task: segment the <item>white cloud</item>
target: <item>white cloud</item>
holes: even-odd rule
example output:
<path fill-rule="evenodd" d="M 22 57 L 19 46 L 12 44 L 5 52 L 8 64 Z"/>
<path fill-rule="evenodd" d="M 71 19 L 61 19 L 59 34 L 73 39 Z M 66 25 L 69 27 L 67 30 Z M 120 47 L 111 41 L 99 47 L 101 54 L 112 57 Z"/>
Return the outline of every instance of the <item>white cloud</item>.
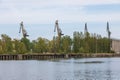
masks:
<path fill-rule="evenodd" d="M 22 20 L 28 23 L 51 23 L 58 19 L 64 22 L 77 22 L 96 21 L 104 21 L 108 20 L 115 21 L 120 21 L 119 14 L 120 13 L 112 13 L 112 12 L 108 14 L 88 14 L 84 12 L 84 7 L 87 5 L 91 5 L 108 4 L 120 4 L 120 0 L 87 0 L 2 0 L 0 3 L 1 4 L 0 7 L 1 11 L 0 12 L 0 23 L 17 23 Z"/>
<path fill-rule="evenodd" d="M 9 6 L 7 5 L 13 5 L 19 7 L 30 7 L 30 8 L 35 6 L 36 7 L 40 7 L 55 6 L 68 6 L 77 5 L 81 6 L 79 5 L 83 6 L 88 5 L 92 5 L 107 4 L 120 4 L 120 0 L 2 0 L 1 3 L 2 4 Z"/>
<path fill-rule="evenodd" d="M 48 6 L 51 5 L 49 6 L 55 5 L 59 6 L 59 5 L 63 6 L 61 5 L 67 5 L 65 6 L 70 5 L 90 5 L 103 4 L 116 4 L 120 3 L 120 0 L 2 0 L 1 4 L 2 2 L 5 3 L 9 4 L 13 3 L 11 4 L 22 5 L 34 5 L 38 6 L 39 3 L 39 6 Z"/>
<path fill-rule="evenodd" d="M 66 23 L 71 22 L 69 23 L 76 22 L 92 22 L 90 21 L 95 22 L 104 22 L 109 21 L 116 22 L 120 21 L 120 15 L 119 15 L 120 13 L 116 13 L 104 14 L 95 14 L 97 15 L 91 14 L 87 14 L 81 11 L 77 13 L 78 12 L 72 12 L 74 13 L 70 12 L 72 13 L 67 12 L 63 11 L 65 12 L 62 12 L 58 10 L 54 10 L 50 11 L 42 10 L 43 11 L 39 11 L 31 12 L 32 11 L 22 12 L 23 11 L 17 12 L 17 11 L 15 12 L 11 11 L 8 13 L 0 14 L 1 15 L 0 18 L 0 23 L 17 23 L 22 20 L 26 22 L 27 23 L 42 23 L 40 24 L 45 23 L 52 23 L 57 19 L 61 20 L 63 23 L 66 22 L 64 23 L 68 22 Z"/>

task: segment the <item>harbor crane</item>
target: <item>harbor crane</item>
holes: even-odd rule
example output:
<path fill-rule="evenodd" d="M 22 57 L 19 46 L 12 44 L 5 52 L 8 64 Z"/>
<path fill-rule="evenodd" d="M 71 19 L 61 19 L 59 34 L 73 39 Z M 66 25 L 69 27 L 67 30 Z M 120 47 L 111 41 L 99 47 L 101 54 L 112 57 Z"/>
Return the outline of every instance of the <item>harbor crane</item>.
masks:
<path fill-rule="evenodd" d="M 111 40 L 111 33 L 109 27 L 109 22 L 107 22 L 107 30 L 109 42 L 109 47 L 108 45 L 109 49 L 109 53 L 110 52 L 112 47 Z"/>
<path fill-rule="evenodd" d="M 25 38 L 29 36 L 24 28 L 23 21 L 20 23 L 20 28 L 19 33 L 21 33 L 22 31 L 23 37 L 24 38 Z"/>
<path fill-rule="evenodd" d="M 84 32 L 86 38 L 88 34 L 87 23 L 85 23 L 85 27 Z"/>
<path fill-rule="evenodd" d="M 60 39 L 62 35 L 65 35 L 61 32 L 63 31 L 59 28 L 58 20 L 56 20 L 55 25 L 54 31 L 55 33 L 57 28 L 57 32 L 59 39 Z"/>
<path fill-rule="evenodd" d="M 57 33 L 58 37 L 57 39 L 58 43 L 58 47 L 60 48 L 61 40 L 61 36 L 65 34 L 62 33 L 62 31 L 59 27 L 58 20 L 55 21 L 55 26 L 54 31 L 55 33 L 57 29 Z"/>
<path fill-rule="evenodd" d="M 85 28 L 84 33 L 86 34 L 88 31 L 87 27 L 87 23 L 85 23 Z"/>
<path fill-rule="evenodd" d="M 107 27 L 108 39 L 110 39 L 111 33 L 109 27 L 109 22 L 107 22 Z"/>

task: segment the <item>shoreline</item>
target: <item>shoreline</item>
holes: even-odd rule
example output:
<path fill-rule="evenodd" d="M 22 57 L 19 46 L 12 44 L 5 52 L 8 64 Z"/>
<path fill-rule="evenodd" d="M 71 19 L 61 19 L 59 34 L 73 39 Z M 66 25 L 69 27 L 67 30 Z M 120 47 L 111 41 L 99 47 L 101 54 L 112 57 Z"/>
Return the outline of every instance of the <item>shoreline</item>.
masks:
<path fill-rule="evenodd" d="M 33 54 L 0 54 L 0 60 L 45 60 L 58 59 L 62 59 L 77 58 L 100 58 L 104 57 L 102 58 L 107 57 L 120 57 L 120 54 L 112 53 L 82 53 L 78 54 L 78 53 L 64 54 L 59 54 L 51 53 L 47 54 L 49 53 L 45 54 L 35 53 Z"/>

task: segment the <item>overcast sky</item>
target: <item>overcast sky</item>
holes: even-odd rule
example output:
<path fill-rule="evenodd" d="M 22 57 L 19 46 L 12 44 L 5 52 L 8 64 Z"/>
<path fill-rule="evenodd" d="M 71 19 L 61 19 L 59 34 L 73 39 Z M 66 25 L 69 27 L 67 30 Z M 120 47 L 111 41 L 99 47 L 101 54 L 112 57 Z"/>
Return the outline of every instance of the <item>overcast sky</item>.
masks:
<path fill-rule="evenodd" d="M 108 21 L 110 25 L 110 29 L 112 33 L 112 38 L 116 38 L 120 39 L 120 0 L 0 0 L 0 34 L 6 34 L 13 38 L 17 38 L 19 39 L 23 36 L 17 32 L 19 32 L 19 24 L 22 20 L 24 23 L 25 28 L 30 36 L 29 35 L 29 39 L 37 39 L 38 37 L 42 37 L 50 39 L 52 39 L 52 38 L 56 33 L 52 32 L 54 31 L 55 20 L 59 20 L 59 25 L 65 35 L 69 35 L 72 37 L 74 31 L 84 31 L 84 25 L 86 21 L 88 25 L 88 31 L 91 33 L 95 33 L 100 34 L 103 36 L 107 36 L 106 29 L 107 21 Z"/>

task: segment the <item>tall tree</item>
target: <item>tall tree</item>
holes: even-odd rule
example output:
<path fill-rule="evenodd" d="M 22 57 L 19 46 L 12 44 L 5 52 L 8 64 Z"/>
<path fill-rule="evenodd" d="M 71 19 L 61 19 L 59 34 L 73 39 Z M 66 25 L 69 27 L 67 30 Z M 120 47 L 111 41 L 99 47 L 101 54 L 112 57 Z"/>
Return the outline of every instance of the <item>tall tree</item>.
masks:
<path fill-rule="evenodd" d="M 61 50 L 65 53 L 70 53 L 71 51 L 72 41 L 70 37 L 71 36 L 66 36 L 68 35 L 64 36 L 63 35 L 61 42 L 62 45 Z"/>
<path fill-rule="evenodd" d="M 1 46 L 4 53 L 12 53 L 13 48 L 11 39 L 8 35 L 4 34 L 2 34 L 1 36 L 2 40 L 1 38 L 2 45 L 1 43 L 2 46 Z"/>
<path fill-rule="evenodd" d="M 28 53 L 31 49 L 31 45 L 30 40 L 26 38 L 22 38 L 21 41 L 21 43 L 22 41 L 25 46 L 27 50 Z"/>
<path fill-rule="evenodd" d="M 41 37 L 36 40 L 38 41 L 35 41 L 34 48 L 34 52 L 40 53 L 47 52 L 48 48 L 48 45 L 49 41 L 47 39 L 43 38 L 42 39 Z"/>
<path fill-rule="evenodd" d="M 78 53 L 80 48 L 80 33 L 78 32 L 74 32 L 73 35 L 73 49 L 75 53 Z"/>
<path fill-rule="evenodd" d="M 27 52 L 27 50 L 25 44 L 19 40 L 15 39 L 13 41 L 13 53 L 18 54 L 23 54 Z"/>

